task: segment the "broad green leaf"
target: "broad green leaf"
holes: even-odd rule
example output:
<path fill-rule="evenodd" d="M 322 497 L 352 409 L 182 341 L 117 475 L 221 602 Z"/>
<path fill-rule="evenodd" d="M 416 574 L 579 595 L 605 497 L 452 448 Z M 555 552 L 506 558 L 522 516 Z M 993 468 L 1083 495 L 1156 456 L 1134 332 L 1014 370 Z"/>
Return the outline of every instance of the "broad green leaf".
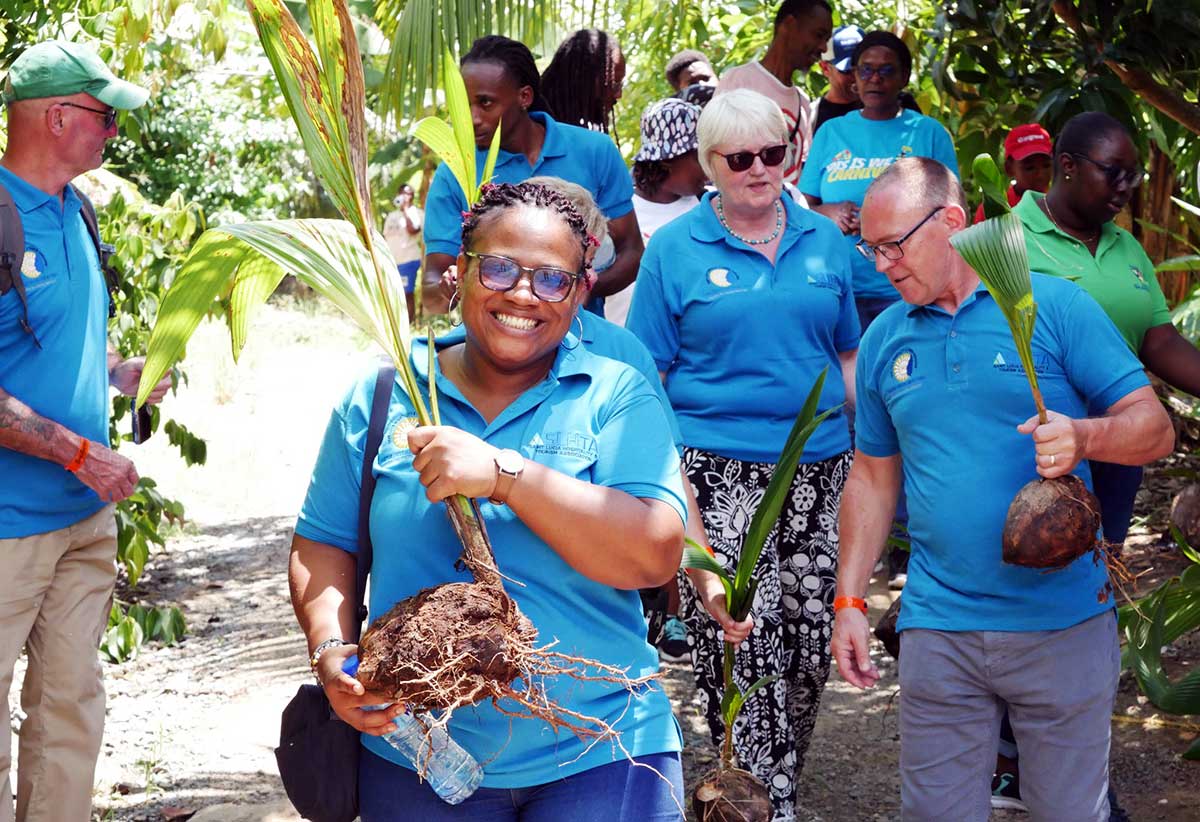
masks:
<path fill-rule="evenodd" d="M 1155 272 L 1182 271 L 1200 271 L 1200 255 L 1185 255 L 1167 259 L 1155 266 Z"/>
<path fill-rule="evenodd" d="M 469 205 L 477 201 L 476 148 L 474 137 L 474 125 L 464 81 L 457 63 L 448 50 L 443 50 L 443 66 L 446 103 L 450 119 L 450 125 L 455 137 L 458 149 L 470 188 L 465 190 L 466 198 Z"/>
<path fill-rule="evenodd" d="M 425 143 L 448 167 L 464 192 L 464 196 L 470 203 L 471 191 L 475 181 L 469 177 L 458 148 L 453 129 L 445 122 L 435 117 L 428 117 L 418 122 L 413 131 L 413 136 Z"/>
<path fill-rule="evenodd" d="M 498 121 L 486 159 L 482 175 L 480 178 L 481 185 L 489 183 L 494 175 L 494 171 L 498 155 L 501 139 L 502 126 Z"/>
<path fill-rule="evenodd" d="M 984 195 L 984 213 L 987 218 L 997 217 L 1007 213 L 1011 210 L 1008 203 L 1007 190 L 1007 184 L 1003 175 L 991 155 L 985 153 L 977 156 L 973 162 L 973 174 L 975 182 L 979 185 Z"/>
<path fill-rule="evenodd" d="M 1033 299 L 1029 265 L 1022 223 L 1018 215 L 1008 212 L 957 232 L 950 239 L 951 244 L 978 275 L 1006 318 L 1034 398 L 1038 413 L 1043 423 L 1047 418 L 1039 387 L 1032 354 L 1032 337 L 1036 320 L 1037 306 Z"/>
<path fill-rule="evenodd" d="M 768 486 L 752 517 L 735 571 L 732 597 L 728 604 L 731 615 L 748 610 L 752 596 L 747 595 L 750 579 L 769 533 L 776 523 L 784 505 L 806 442 L 818 424 L 839 408 L 830 409 L 818 418 L 814 418 L 828 370 L 826 367 L 821 373 L 811 389 L 791 430 Z"/>
<path fill-rule="evenodd" d="M 703 570 L 715 574 L 721 582 L 725 592 L 727 605 L 732 599 L 732 590 L 731 581 L 726 571 L 713 556 L 689 538 L 685 540 L 685 546 L 682 559 L 681 567 Z"/>
<path fill-rule="evenodd" d="M 745 692 L 743 696 L 743 701 L 747 701 L 760 689 L 774 682 L 780 678 L 782 674 L 774 674 L 761 678 L 751 685 Z"/>

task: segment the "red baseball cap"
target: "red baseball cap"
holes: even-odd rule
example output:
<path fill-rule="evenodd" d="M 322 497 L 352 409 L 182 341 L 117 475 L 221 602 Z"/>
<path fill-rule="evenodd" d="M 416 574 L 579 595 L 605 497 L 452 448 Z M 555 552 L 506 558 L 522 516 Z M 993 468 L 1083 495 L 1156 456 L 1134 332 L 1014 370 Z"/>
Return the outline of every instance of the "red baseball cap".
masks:
<path fill-rule="evenodd" d="M 1051 135 L 1039 123 L 1020 125 L 1013 128 L 1006 137 L 1004 145 L 1005 156 L 1018 161 L 1033 154 L 1040 154 L 1053 155 Z"/>

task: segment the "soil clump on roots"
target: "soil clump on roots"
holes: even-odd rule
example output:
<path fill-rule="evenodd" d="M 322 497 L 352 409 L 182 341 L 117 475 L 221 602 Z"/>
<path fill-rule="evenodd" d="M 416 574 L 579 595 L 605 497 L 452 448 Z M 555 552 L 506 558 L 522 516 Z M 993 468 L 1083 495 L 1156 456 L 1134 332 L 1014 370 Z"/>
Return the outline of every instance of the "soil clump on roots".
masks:
<path fill-rule="evenodd" d="M 363 637 L 358 677 L 367 689 L 387 691 L 395 700 L 429 709 L 450 709 L 499 695 L 496 687 L 510 684 L 522 675 L 522 663 L 536 641 L 537 631 L 502 589 L 475 583 L 453 583 L 422 590 L 416 595 L 398 603 L 370 628 Z"/>

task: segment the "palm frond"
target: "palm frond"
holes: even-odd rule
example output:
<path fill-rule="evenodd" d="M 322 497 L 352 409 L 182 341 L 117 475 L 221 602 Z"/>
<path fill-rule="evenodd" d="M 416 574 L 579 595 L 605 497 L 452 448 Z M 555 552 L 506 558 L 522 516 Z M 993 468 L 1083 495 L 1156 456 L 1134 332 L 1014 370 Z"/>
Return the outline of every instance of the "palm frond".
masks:
<path fill-rule="evenodd" d="M 979 276 L 1002 312 L 1008 324 L 1031 389 L 1041 423 L 1047 422 L 1046 410 L 1041 396 L 1032 354 L 1032 337 L 1036 321 L 1037 307 L 1033 297 L 1023 226 L 1019 217 L 1010 211 L 959 231 L 950 238 L 951 244 Z"/>

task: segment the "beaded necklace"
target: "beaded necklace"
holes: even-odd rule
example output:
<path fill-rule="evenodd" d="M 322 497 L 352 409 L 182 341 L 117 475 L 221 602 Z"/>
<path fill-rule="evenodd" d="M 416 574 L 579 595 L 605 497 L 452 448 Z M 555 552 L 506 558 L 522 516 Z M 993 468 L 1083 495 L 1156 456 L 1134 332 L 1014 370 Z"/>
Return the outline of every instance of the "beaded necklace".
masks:
<path fill-rule="evenodd" d="M 775 200 L 776 222 L 775 228 L 769 236 L 759 239 L 752 239 L 745 237 L 734 231 L 727 221 L 724 214 L 721 195 L 717 195 L 716 200 L 716 210 L 719 221 L 726 231 L 735 238 L 751 246 L 768 244 L 774 240 L 780 235 L 783 225 L 783 218 L 784 212 L 779 200 Z"/>

